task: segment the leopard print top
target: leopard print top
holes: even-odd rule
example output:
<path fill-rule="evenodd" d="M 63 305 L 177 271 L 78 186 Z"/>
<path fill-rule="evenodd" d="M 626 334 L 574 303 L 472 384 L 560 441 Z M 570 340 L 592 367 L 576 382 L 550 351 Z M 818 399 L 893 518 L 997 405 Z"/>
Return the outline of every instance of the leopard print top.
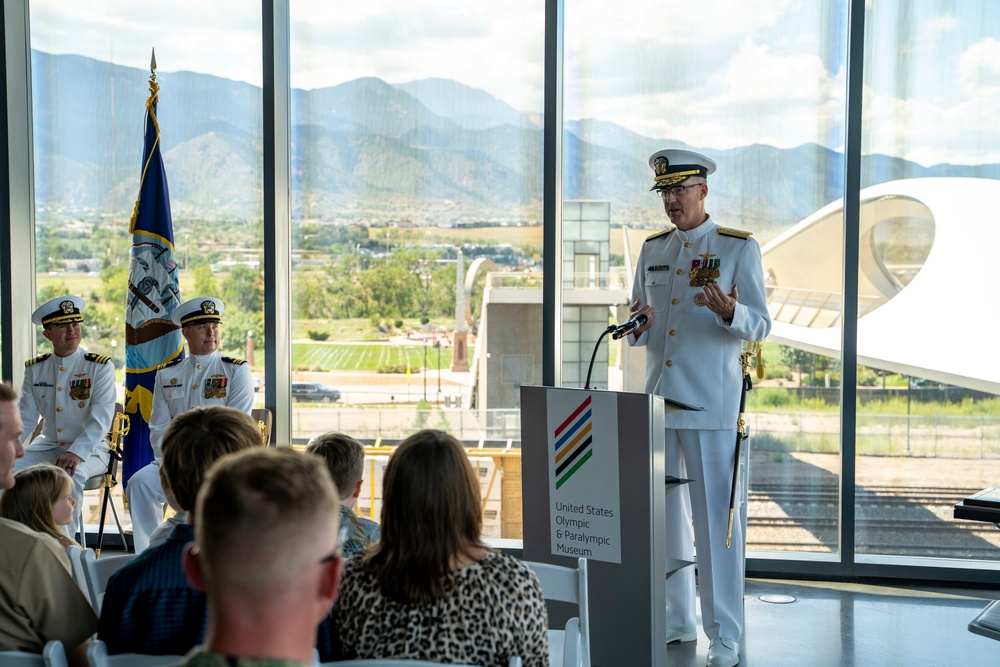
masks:
<path fill-rule="evenodd" d="M 344 658 L 402 658 L 493 667 L 507 667 L 511 655 L 521 656 L 524 667 L 548 667 L 547 616 L 542 589 L 536 576 L 522 560 L 488 551 L 480 561 L 451 574 L 451 593 L 447 599 L 427 604 L 403 604 L 383 597 L 373 574 L 365 569 L 360 553 L 346 560 L 339 594 L 332 613 L 339 635 Z"/>

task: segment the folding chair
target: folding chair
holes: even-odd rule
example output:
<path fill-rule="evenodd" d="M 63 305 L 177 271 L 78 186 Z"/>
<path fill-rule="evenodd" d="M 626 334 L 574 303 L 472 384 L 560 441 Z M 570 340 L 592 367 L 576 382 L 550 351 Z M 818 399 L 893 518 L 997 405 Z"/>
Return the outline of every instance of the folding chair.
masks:
<path fill-rule="evenodd" d="M 251 410 L 251 416 L 256 422 L 261 432 L 262 440 L 264 447 L 269 446 L 273 420 L 271 411 L 266 408 L 255 408 Z"/>
<path fill-rule="evenodd" d="M 41 654 L 19 651 L 6 651 L 0 652 L 0 664 L 4 667 L 68 667 L 68 663 L 63 645 L 60 640 L 52 640 L 46 643 Z"/>
<path fill-rule="evenodd" d="M 94 550 L 87 549 L 82 552 L 82 562 L 87 581 L 91 601 L 96 613 L 100 616 L 104 593 L 110 578 L 118 569 L 132 560 L 136 554 L 131 554 L 101 559 L 97 559 Z"/>
<path fill-rule="evenodd" d="M 93 607 L 93 601 L 91 597 L 82 561 L 82 551 L 79 546 L 74 544 L 67 547 L 66 550 L 71 566 L 71 571 L 74 579 L 84 595 Z"/>
<path fill-rule="evenodd" d="M 544 563 L 525 561 L 539 579 L 546 599 L 578 604 L 578 616 L 568 620 L 564 630 L 548 630 L 550 661 L 551 667 L 590 667 L 589 620 L 589 603 L 587 577 L 587 559 L 579 558 L 577 569 Z"/>
<path fill-rule="evenodd" d="M 177 665 L 184 658 L 180 655 L 155 655 L 128 653 L 109 655 L 106 644 L 98 639 L 93 639 L 90 644 L 87 651 L 87 657 L 90 667 L 156 667 Z"/>

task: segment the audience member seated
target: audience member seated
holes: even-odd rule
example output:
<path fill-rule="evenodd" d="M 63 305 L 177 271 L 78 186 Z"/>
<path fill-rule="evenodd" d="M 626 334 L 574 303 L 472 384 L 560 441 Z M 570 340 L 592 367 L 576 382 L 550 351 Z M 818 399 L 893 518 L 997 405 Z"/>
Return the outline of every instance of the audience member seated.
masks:
<path fill-rule="evenodd" d="M 21 470 L 14 474 L 15 486 L 0 497 L 0 517 L 20 522 L 38 532 L 50 535 L 64 548 L 78 544 L 67 536 L 60 526 L 70 526 L 73 522 L 76 502 L 73 497 L 74 481 L 63 468 L 48 464 L 39 464 Z"/>
<path fill-rule="evenodd" d="M 381 541 L 346 561 L 340 595 L 332 613 L 344 658 L 399 658 L 505 667 L 513 654 L 521 657 L 525 667 L 548 667 L 546 608 L 539 580 L 523 562 L 488 549 L 481 540 L 481 503 L 479 485 L 463 448 L 455 438 L 441 431 L 423 430 L 405 439 L 391 456 L 384 476 Z"/>
<path fill-rule="evenodd" d="M 337 490 L 321 460 L 284 448 L 249 450 L 223 458 L 211 469 L 196 502 L 195 542 L 184 553 L 184 569 L 192 585 L 208 595 L 209 621 L 204 644 L 187 655 L 181 667 L 211 667 L 231 665 L 246 667 L 304 666 L 313 664 L 313 647 L 317 626 L 329 613 L 337 591 L 342 565 L 338 541 L 339 507 Z"/>
<path fill-rule="evenodd" d="M 190 521 L 177 525 L 162 543 L 147 549 L 111 576 L 106 589 L 97 636 L 106 643 L 109 653 L 184 654 L 203 639 L 207 618 L 205 595 L 189 585 L 183 572 L 182 559 L 185 546 L 194 539 L 194 525 Z M 163 490 L 181 511 L 193 510 L 198 491 L 210 466 L 224 455 L 260 446 L 261 440 L 256 423 L 244 412 L 224 406 L 191 409 L 175 417 L 165 432 L 163 440 L 163 461 L 159 469 Z"/>
<path fill-rule="evenodd" d="M 346 434 L 332 432 L 320 436 L 312 440 L 307 447 L 307 452 L 318 455 L 323 458 L 340 493 L 340 524 L 349 531 L 343 549 L 345 557 L 370 546 L 379 540 L 380 532 L 379 524 L 367 518 L 358 517 L 354 512 L 362 487 L 365 452 L 361 443 Z"/>
<path fill-rule="evenodd" d="M 66 647 L 71 666 L 78 667 L 86 666 L 86 648 L 98 622 L 89 603 L 72 577 L 66 552 L 53 537 L 37 532 L 18 522 L 0 517 L 0 639 L 0 651 L 24 651 L 41 653 L 46 641 L 59 640 Z M 17 394 L 8 384 L 0 384 L 0 491 L 12 489 L 17 483 L 13 474 L 14 463 L 25 453 L 20 438 L 23 428 L 16 402 Z"/>

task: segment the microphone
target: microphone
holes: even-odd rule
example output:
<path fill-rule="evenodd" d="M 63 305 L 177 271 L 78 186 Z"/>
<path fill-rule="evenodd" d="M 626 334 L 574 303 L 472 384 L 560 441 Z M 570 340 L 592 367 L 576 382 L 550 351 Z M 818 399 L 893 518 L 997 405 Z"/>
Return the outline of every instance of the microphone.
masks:
<path fill-rule="evenodd" d="M 612 339 L 617 340 L 623 337 L 635 329 L 645 324 L 648 320 L 647 315 L 641 313 L 622 324 L 615 327 L 612 333 Z"/>

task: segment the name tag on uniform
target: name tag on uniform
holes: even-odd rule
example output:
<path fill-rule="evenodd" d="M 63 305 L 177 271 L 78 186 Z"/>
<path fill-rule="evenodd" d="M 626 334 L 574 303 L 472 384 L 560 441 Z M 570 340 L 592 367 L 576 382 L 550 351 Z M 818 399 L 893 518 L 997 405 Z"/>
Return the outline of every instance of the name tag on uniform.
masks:
<path fill-rule="evenodd" d="M 646 271 L 649 272 L 668 271 L 670 267 L 667 265 L 652 265 L 648 266 Z"/>

